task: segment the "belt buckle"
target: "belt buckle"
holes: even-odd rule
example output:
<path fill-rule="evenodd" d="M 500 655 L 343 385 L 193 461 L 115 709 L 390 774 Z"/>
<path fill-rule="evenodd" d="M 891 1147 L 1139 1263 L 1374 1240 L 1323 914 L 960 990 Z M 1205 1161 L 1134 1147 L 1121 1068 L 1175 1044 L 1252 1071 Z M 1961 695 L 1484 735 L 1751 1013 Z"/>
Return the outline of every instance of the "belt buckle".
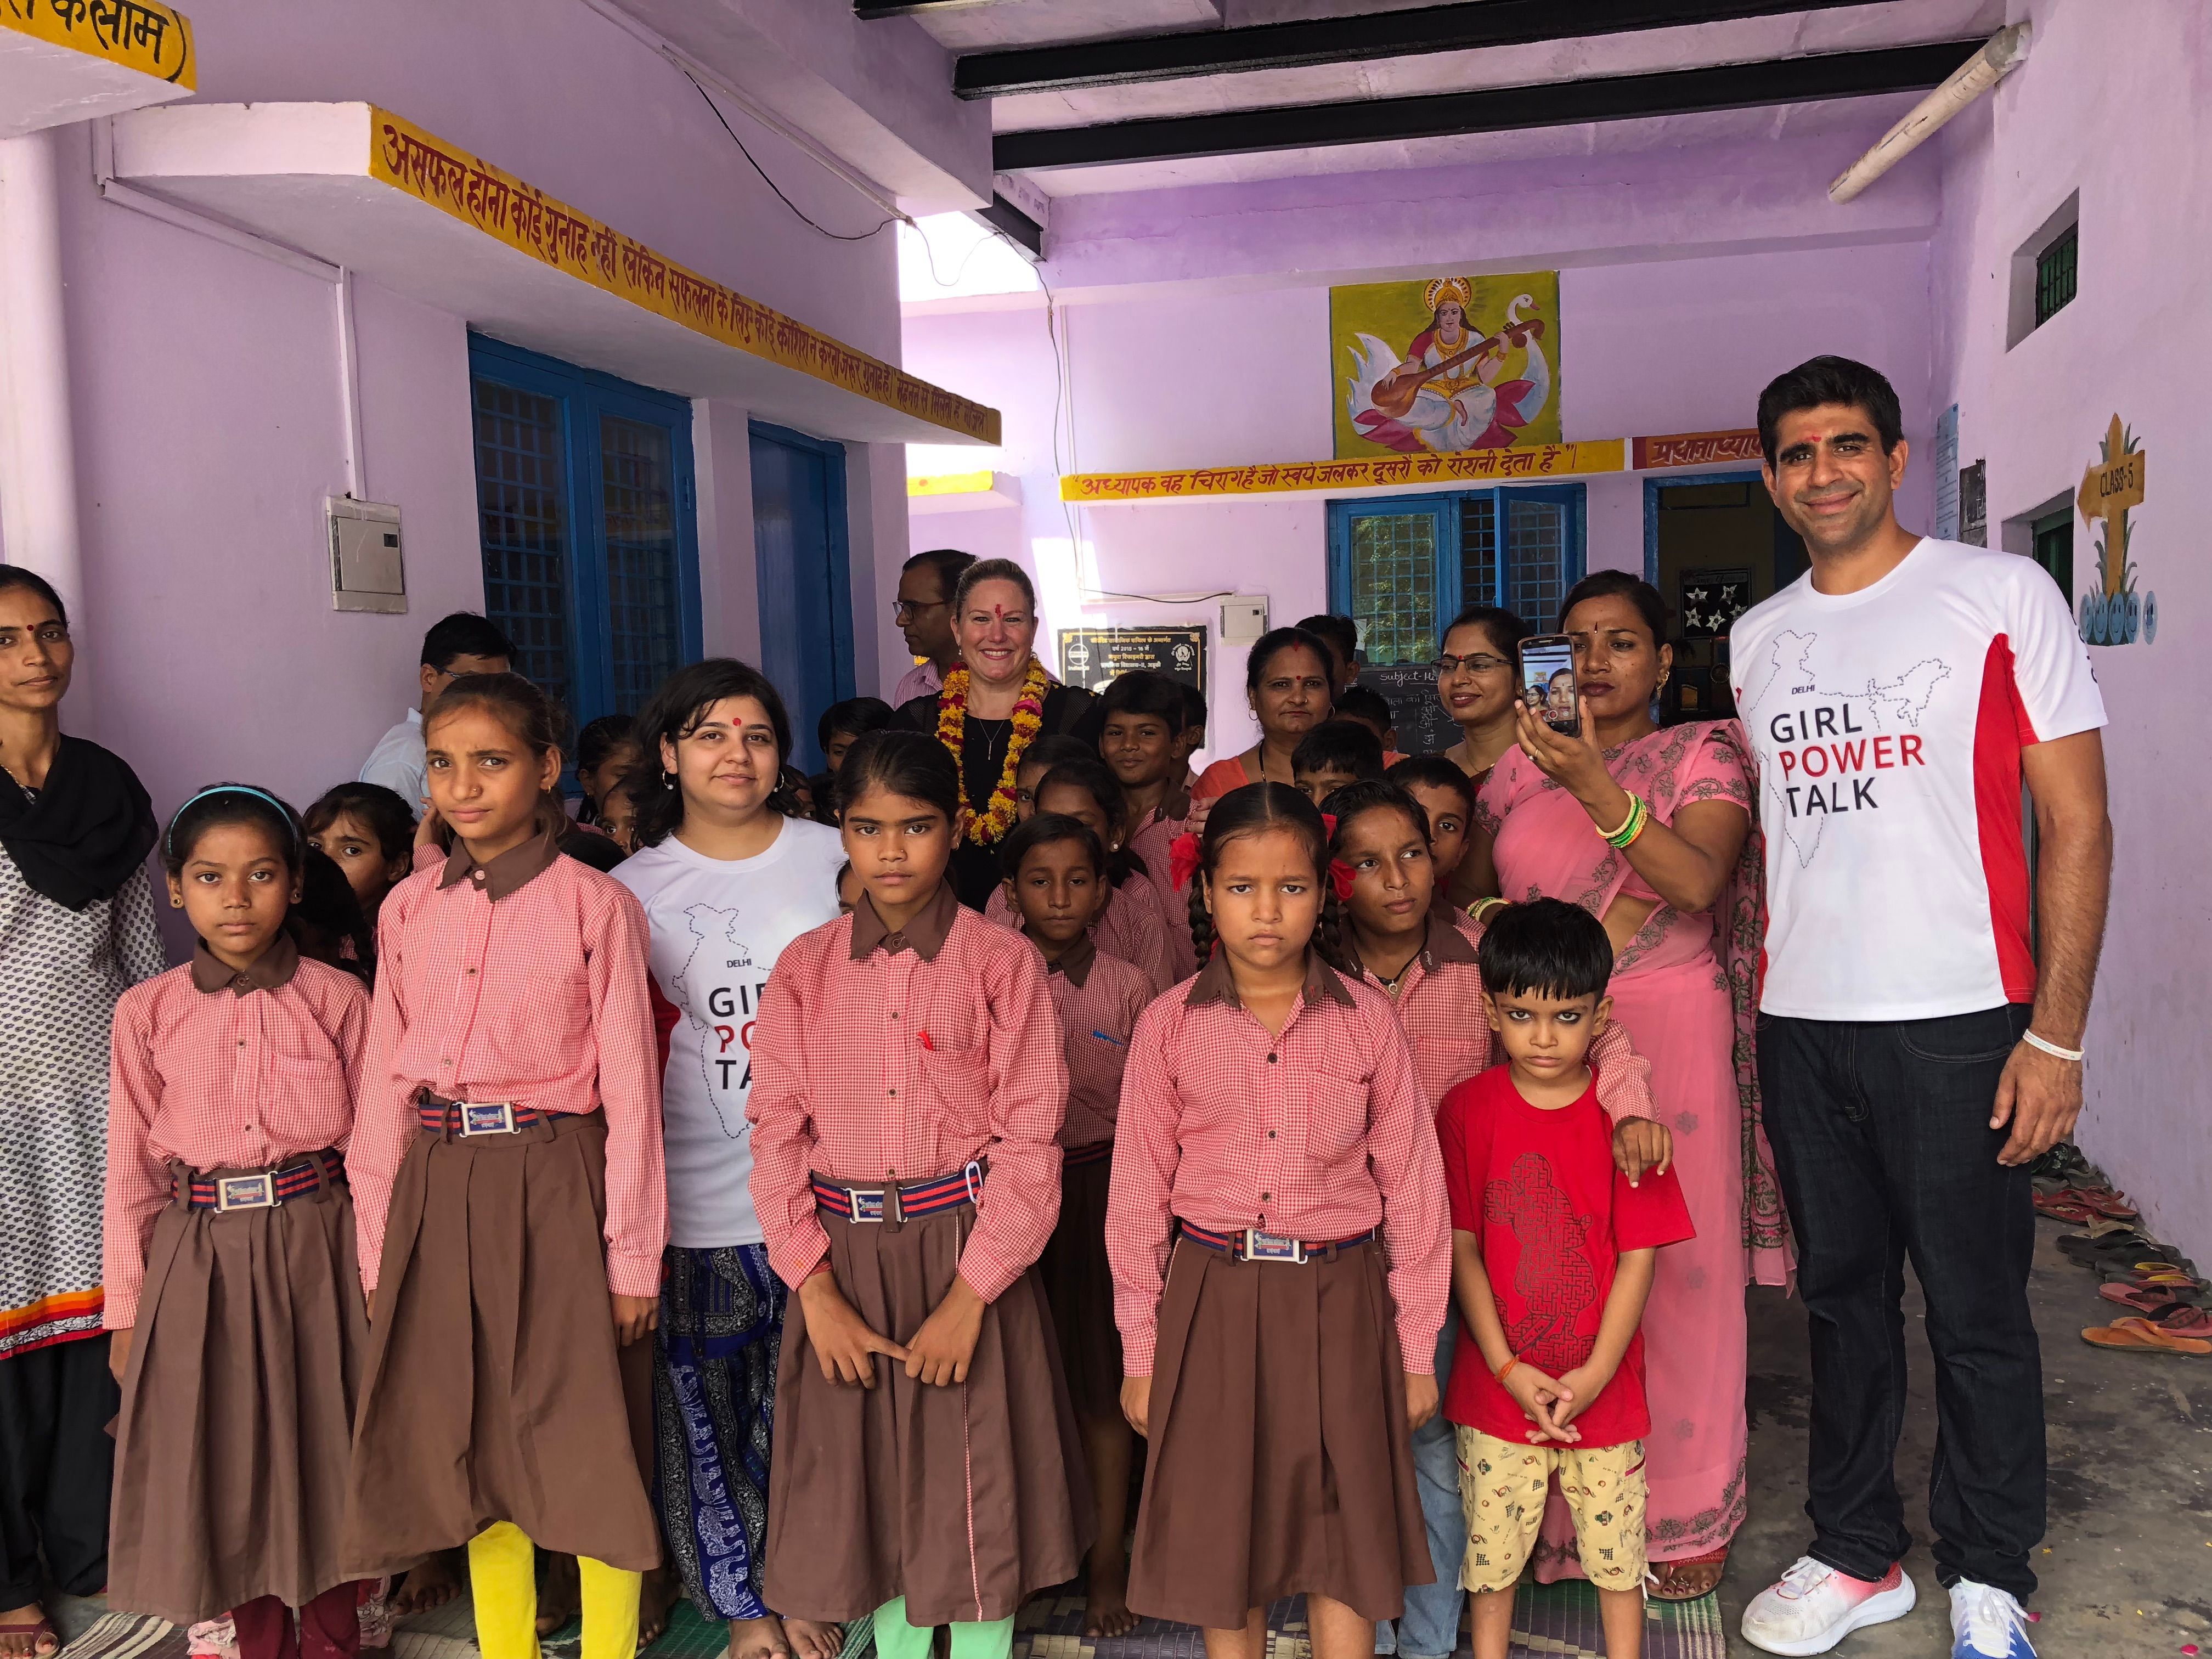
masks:
<path fill-rule="evenodd" d="M 516 1132 L 514 1103 L 509 1102 L 495 1103 L 459 1103 L 459 1119 L 457 1133 L 463 1137 L 495 1133 L 512 1133 Z"/>
<path fill-rule="evenodd" d="M 885 1218 L 885 1195 L 883 1190 L 868 1191 L 848 1188 L 847 1193 L 851 1207 L 850 1221 L 856 1223 L 882 1224 Z"/>
<path fill-rule="evenodd" d="M 1295 1265 L 1303 1265 L 1308 1259 L 1304 1243 L 1299 1240 L 1246 1229 L 1243 1234 L 1243 1250 L 1246 1261 L 1287 1262 Z"/>
<path fill-rule="evenodd" d="M 276 1193 L 274 1172 L 264 1171 L 257 1175 L 219 1177 L 216 1182 L 216 1208 L 219 1213 L 235 1210 L 281 1207 L 282 1201 Z"/>

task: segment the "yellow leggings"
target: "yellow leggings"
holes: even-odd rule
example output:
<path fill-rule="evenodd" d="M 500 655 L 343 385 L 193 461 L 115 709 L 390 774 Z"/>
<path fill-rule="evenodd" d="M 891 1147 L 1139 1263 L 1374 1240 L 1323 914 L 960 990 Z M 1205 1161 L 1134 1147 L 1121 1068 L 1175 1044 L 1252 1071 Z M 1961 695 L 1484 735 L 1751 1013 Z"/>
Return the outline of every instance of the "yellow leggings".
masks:
<path fill-rule="evenodd" d="M 469 1541 L 468 1555 L 478 1644 L 484 1659 L 538 1659 L 533 1541 L 512 1522 L 500 1522 Z M 614 1568 L 590 1558 L 579 1557 L 582 1624 L 581 1659 L 635 1659 L 638 1640 L 641 1574 Z"/>
<path fill-rule="evenodd" d="M 877 1608 L 872 1616 L 879 1659 L 926 1659 L 930 1650 L 933 1628 L 911 1626 L 907 1621 L 905 1600 L 902 1595 Z M 1004 1659 L 1010 1653 L 1013 1620 L 1010 1617 L 1000 1620 L 954 1622 L 949 1626 L 951 1659 Z"/>

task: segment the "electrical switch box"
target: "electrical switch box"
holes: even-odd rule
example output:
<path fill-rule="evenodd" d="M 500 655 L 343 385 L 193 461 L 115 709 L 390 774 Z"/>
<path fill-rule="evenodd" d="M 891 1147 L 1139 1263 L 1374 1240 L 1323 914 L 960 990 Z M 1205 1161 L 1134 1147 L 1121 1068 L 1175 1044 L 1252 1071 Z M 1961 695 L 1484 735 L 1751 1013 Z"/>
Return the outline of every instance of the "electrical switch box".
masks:
<path fill-rule="evenodd" d="M 349 497 L 329 497 L 325 502 L 334 607 L 336 611 L 394 614 L 408 611 L 398 509 L 396 506 L 361 501 Z"/>
<path fill-rule="evenodd" d="M 1220 636 L 1224 645 L 1249 644 L 1257 641 L 1268 629 L 1268 601 L 1265 596 L 1237 596 L 1222 605 L 1220 611 Z"/>

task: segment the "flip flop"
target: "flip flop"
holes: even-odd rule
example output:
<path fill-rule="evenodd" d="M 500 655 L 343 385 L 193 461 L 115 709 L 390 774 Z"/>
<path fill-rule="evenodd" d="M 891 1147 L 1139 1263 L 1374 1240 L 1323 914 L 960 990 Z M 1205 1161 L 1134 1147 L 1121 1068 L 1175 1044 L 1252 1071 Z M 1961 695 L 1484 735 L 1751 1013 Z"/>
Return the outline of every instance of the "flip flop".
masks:
<path fill-rule="evenodd" d="M 2179 1298 L 2165 1286 L 2155 1285 L 2135 1285 L 2110 1283 L 2100 1286 L 2100 1296 L 2157 1322 L 2174 1309 L 2197 1308 L 2199 1304 Z"/>
<path fill-rule="evenodd" d="M 2069 1188 L 2051 1194 L 2034 1193 L 2033 1200 L 2034 1209 L 2039 1214 L 2075 1224 L 2089 1224 L 2096 1217 L 2088 1207 L 2076 1200 Z"/>
<path fill-rule="evenodd" d="M 2076 1201 L 2103 1217 L 2132 1222 L 2139 1218 L 2140 1211 L 2126 1201 L 2124 1196 L 2106 1187 L 2087 1187 L 2077 1186 L 2070 1189 L 2070 1194 Z"/>
<path fill-rule="evenodd" d="M 2094 1232 L 2062 1235 L 2055 1243 L 2060 1252 L 2084 1267 L 2142 1267 L 2146 1270 L 2172 1269 L 2177 1264 L 2164 1254 L 2166 1248 L 2131 1229 L 2116 1225 L 2101 1233 Z"/>
<path fill-rule="evenodd" d="M 31 1637 L 31 1654 L 37 1659 L 54 1659 L 61 1646 L 58 1632 L 48 1617 L 33 1620 L 0 1622 L 0 1638 L 27 1636 Z M 42 1656 L 38 1651 L 40 1642 L 51 1638 L 55 1646 Z"/>
<path fill-rule="evenodd" d="M 2175 1334 L 2146 1318 L 2130 1317 L 2117 1320 L 2111 1326 L 2084 1328 L 2081 1339 L 2091 1345 L 2107 1349 L 2193 1356 L 2212 1355 L 2212 1340 Z"/>

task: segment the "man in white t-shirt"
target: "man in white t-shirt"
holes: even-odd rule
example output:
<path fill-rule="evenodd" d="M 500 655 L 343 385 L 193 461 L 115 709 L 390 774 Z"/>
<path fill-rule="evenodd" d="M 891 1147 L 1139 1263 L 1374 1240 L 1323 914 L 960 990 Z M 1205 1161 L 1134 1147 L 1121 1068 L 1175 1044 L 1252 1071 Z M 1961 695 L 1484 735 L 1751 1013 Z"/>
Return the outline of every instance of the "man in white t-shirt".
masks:
<path fill-rule="evenodd" d="M 1892 498 L 1908 462 L 1895 392 L 1873 368 L 1821 356 L 1772 381 L 1759 404 L 1766 482 L 1778 510 L 1806 541 L 1809 573 L 1735 621 L 1729 659 L 1741 718 L 1759 761 L 1770 917 L 1757 1036 L 1764 1113 L 1799 1250 L 1799 1285 L 1811 1322 L 1813 1398 L 1808 1506 L 1816 1533 L 1807 1555 L 1746 1609 L 1743 1635 L 1773 1653 L 1824 1653 L 1851 1631 L 1904 1614 L 1916 1596 L 1899 1560 L 1911 1545 L 1892 1464 L 1906 1405 L 1901 1266 L 1909 1255 L 1924 1292 L 1937 1380 L 1938 1436 L 1929 1503 L 1938 1577 L 1951 1593 L 1954 1659 L 2033 1659 L 2021 1602 L 2036 1586 L 2030 1562 L 2044 1531 L 2045 1462 L 2039 1355 L 2026 1296 L 2034 1222 L 2027 1164 L 2070 1132 L 2081 1105 L 2081 1052 L 2105 915 L 2112 854 L 2100 735 L 2106 712 L 2065 597 L 2031 560 L 1914 535 L 1897 524 Z M 2032 883 L 2021 828 L 2022 778 L 2033 799 L 2038 859 Z"/>

